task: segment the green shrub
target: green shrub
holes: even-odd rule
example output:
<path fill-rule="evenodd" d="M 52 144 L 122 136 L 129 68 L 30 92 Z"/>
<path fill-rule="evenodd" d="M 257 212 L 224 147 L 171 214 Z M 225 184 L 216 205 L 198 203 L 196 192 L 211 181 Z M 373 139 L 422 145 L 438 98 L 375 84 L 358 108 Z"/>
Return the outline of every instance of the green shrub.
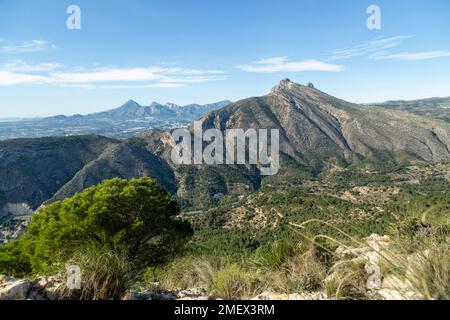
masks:
<path fill-rule="evenodd" d="M 298 245 L 291 241 L 285 240 L 281 241 L 277 241 L 273 244 L 261 247 L 257 250 L 254 256 L 251 261 L 254 266 L 259 269 L 267 269 L 272 270 L 281 268 L 284 263 L 290 258 L 294 256 L 298 251 Z"/>
<path fill-rule="evenodd" d="M 0 247 L 0 274 L 9 275 L 17 277 L 22 277 L 32 272 L 32 267 L 30 261 L 27 256 L 22 254 L 22 252 L 19 241 L 14 241 Z"/>
<path fill-rule="evenodd" d="M 171 198 L 170 194 L 157 185 L 155 181 L 148 178 L 141 178 L 128 181 L 119 179 L 108 180 L 81 193 L 57 203 L 52 204 L 39 211 L 34 217 L 29 227 L 28 233 L 22 240 L 35 270 L 46 270 L 52 263 L 67 260 L 80 244 L 80 239 L 84 241 L 93 241 L 123 253 L 134 263 L 139 267 L 163 261 L 180 247 L 193 232 L 187 223 L 174 219 L 179 213 L 179 207 Z"/>

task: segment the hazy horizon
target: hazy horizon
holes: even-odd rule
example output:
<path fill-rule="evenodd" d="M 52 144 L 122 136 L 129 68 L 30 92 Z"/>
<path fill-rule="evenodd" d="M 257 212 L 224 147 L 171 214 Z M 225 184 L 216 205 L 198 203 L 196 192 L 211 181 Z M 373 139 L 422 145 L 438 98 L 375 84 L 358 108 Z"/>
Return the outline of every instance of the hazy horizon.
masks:
<path fill-rule="evenodd" d="M 172 103 L 176 104 L 180 106 L 186 106 L 190 104 L 197 104 L 201 105 L 214 103 L 228 100 L 232 102 L 236 102 L 243 99 L 252 97 L 256 97 L 256 95 L 251 95 L 241 99 L 235 100 L 225 99 L 214 101 L 208 101 L 201 103 L 196 101 L 185 103 L 178 103 L 174 101 L 169 101 L 165 102 L 159 101 L 152 101 L 143 103 L 135 99 L 131 98 L 125 101 L 119 102 L 116 106 L 112 106 L 104 108 L 98 108 L 95 112 L 81 113 L 68 113 L 48 114 L 24 116 L 10 116 L 4 117 L 0 116 L 0 121 L 30 120 L 62 115 L 65 116 L 71 116 L 80 114 L 83 115 L 108 111 L 120 107 L 130 100 L 137 102 L 140 106 L 149 106 L 151 103 L 156 102 L 164 105 L 167 104 Z M 346 100 L 349 102 L 355 103 L 363 105 L 369 105 L 382 103 L 392 101 L 410 101 L 427 99 L 431 99 L 450 98 L 450 95 L 446 96 L 440 96 L 420 97 L 412 99 L 393 98 L 381 101 L 370 101 L 366 102 L 350 101 Z M 320 87 L 316 87 L 316 88 L 320 90 Z M 342 98 L 341 96 L 336 98 Z"/>

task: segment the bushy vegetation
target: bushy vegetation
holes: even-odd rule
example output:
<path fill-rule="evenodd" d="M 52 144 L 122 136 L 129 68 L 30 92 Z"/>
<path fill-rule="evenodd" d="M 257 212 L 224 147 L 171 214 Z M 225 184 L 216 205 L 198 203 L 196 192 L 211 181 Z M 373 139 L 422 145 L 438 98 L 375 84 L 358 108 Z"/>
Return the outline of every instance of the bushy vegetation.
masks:
<path fill-rule="evenodd" d="M 169 193 L 157 185 L 155 181 L 147 178 L 128 180 L 115 179 L 106 181 L 68 199 L 48 205 L 34 215 L 26 235 L 19 240 L 0 248 L 0 273 L 19 275 L 30 273 L 47 273 L 74 257 L 75 252 L 80 258 L 80 249 L 91 243 L 95 243 L 103 248 L 109 248 L 110 252 L 122 255 L 138 269 L 151 265 L 164 262 L 182 246 L 192 234 L 189 224 L 177 219 L 180 209 Z"/>
<path fill-rule="evenodd" d="M 407 284 L 409 289 L 428 299 L 450 299 L 449 223 L 450 211 L 450 181 L 441 177 L 429 177 L 417 183 L 395 183 L 392 178 L 407 171 L 399 165 L 391 175 L 355 169 L 335 173 L 283 188 L 274 181 L 265 184 L 259 192 L 246 192 L 239 196 L 232 194 L 219 200 L 213 208 L 179 218 L 180 209 L 171 196 L 149 179 L 127 181 L 116 179 L 105 182 L 71 198 L 48 206 L 35 215 L 26 236 L 0 249 L 0 273 L 23 276 L 32 273 L 55 274 L 66 262 L 82 267 L 84 283 L 81 291 L 62 290 L 67 298 L 96 299 L 117 298 L 132 285 L 148 290 L 175 291 L 202 287 L 209 294 L 224 299 L 250 298 L 266 291 L 284 294 L 308 292 L 326 292 L 330 298 L 345 299 L 370 299 L 378 298 L 366 289 L 367 273 L 363 262 L 353 259 L 344 259 L 335 254 L 337 247 L 356 247 L 365 245 L 364 239 L 374 233 L 389 236 L 393 243 L 382 255 L 382 272 L 384 277 L 394 277 Z M 388 192 L 387 201 L 378 201 L 376 196 L 366 200 L 363 193 L 354 195 L 363 198 L 351 201 L 341 196 L 345 192 L 353 193 L 353 187 L 361 186 L 376 187 L 367 191 Z"/>
<path fill-rule="evenodd" d="M 230 286 L 236 288 L 246 288 L 247 294 L 254 295 L 268 290 L 283 293 L 324 291 L 331 297 L 342 299 L 371 299 L 376 297 L 368 293 L 366 285 L 367 279 L 364 263 L 351 260 L 343 261 L 333 254 L 338 246 L 364 246 L 363 239 L 374 233 L 391 236 L 393 245 L 383 262 L 387 266 L 383 275 L 395 274 L 405 278 L 410 266 L 406 262 L 391 257 L 406 254 L 416 254 L 420 257 L 425 252 L 431 253 L 407 276 L 424 298 L 448 299 L 449 280 L 448 237 L 450 210 L 450 182 L 442 178 L 427 178 L 416 184 L 397 184 L 398 193 L 389 194 L 389 201 L 372 203 L 366 202 L 357 203 L 339 199 L 340 190 L 335 194 L 317 194 L 309 187 L 274 188 L 267 186 L 260 192 L 238 201 L 221 201 L 220 206 L 191 219 L 195 230 L 194 241 L 187 246 L 183 257 L 159 269 L 159 274 L 152 280 L 171 290 L 198 287 L 205 288 L 209 293 L 227 297 L 213 285 L 221 271 L 232 273 L 227 279 L 233 279 L 233 270 L 239 269 L 239 273 L 248 279 L 239 279 L 240 286 Z M 368 181 L 382 191 L 392 185 L 388 176 L 382 178 L 379 172 L 374 172 L 375 177 L 364 177 L 362 186 Z M 263 212 L 266 219 L 265 228 L 253 223 L 256 211 Z M 363 173 L 358 173 L 349 185 L 354 187 Z M 234 290 L 234 299 L 242 297 L 242 291 Z M 243 223 L 229 223 L 234 219 L 242 219 Z M 241 217 L 236 217 L 236 212 L 240 212 Z M 330 274 L 339 275 L 333 278 Z"/>

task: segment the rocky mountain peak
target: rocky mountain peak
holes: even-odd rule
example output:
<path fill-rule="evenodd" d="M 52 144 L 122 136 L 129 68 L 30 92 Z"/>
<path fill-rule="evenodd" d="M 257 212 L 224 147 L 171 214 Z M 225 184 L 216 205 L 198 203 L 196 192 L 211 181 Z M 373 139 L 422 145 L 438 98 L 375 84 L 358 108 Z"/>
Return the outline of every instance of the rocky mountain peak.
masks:
<path fill-rule="evenodd" d="M 168 102 L 164 105 L 170 109 L 175 110 L 180 109 L 178 108 L 182 107 L 176 104 L 171 102 Z"/>
<path fill-rule="evenodd" d="M 124 107 L 140 107 L 140 105 L 135 101 L 131 99 L 127 101 L 123 106 Z"/>
<path fill-rule="evenodd" d="M 160 107 L 163 106 L 159 103 L 155 101 L 153 101 L 150 105 L 150 107 Z"/>
<path fill-rule="evenodd" d="M 306 86 L 301 85 L 296 83 L 292 81 L 288 78 L 284 78 L 274 87 L 272 88 L 271 93 L 274 94 L 282 94 L 288 92 L 290 92 L 296 89 L 299 90 L 299 89 L 314 88 L 314 86 L 310 83 Z"/>
<path fill-rule="evenodd" d="M 288 78 L 287 77 L 283 79 L 280 81 L 280 84 L 289 84 L 293 82 Z"/>

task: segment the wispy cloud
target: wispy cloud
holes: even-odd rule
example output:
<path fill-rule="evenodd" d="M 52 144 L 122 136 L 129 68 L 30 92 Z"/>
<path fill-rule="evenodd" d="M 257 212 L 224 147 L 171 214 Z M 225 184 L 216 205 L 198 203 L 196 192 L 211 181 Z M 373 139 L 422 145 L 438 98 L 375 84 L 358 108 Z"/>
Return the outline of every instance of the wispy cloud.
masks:
<path fill-rule="evenodd" d="M 55 70 L 63 67 L 63 65 L 58 63 L 50 62 L 48 62 L 33 64 L 28 63 L 22 60 L 14 60 L 6 63 L 1 66 L 2 69 L 5 70 L 13 72 L 47 72 Z"/>
<path fill-rule="evenodd" d="M 411 61 L 426 60 L 433 59 L 437 58 L 450 57 L 450 51 L 427 51 L 423 52 L 406 52 L 398 53 L 390 54 L 392 53 L 382 52 L 374 54 L 369 58 L 376 60 L 394 60 Z"/>
<path fill-rule="evenodd" d="M 78 87 L 124 88 L 171 88 L 184 86 L 190 84 L 223 80 L 227 77 L 224 72 L 216 70 L 202 70 L 186 68 L 147 67 L 127 68 L 119 68 L 115 67 L 87 69 L 58 70 L 64 66 L 56 63 L 44 63 L 32 65 L 21 61 L 15 61 L 4 65 L 0 74 L 0 85 L 4 86 L 8 85 L 29 84 L 45 84 Z M 39 76 L 30 73 L 41 72 Z"/>
<path fill-rule="evenodd" d="M 113 82 L 128 82 L 151 81 L 157 80 L 161 77 L 151 68 L 131 68 L 127 69 L 113 68 L 111 69 L 101 69 L 84 72 L 65 72 L 51 73 L 50 75 L 56 82 L 69 83 L 77 83 L 81 84 L 90 83 Z"/>
<path fill-rule="evenodd" d="M 19 44 L 7 45 L 0 47 L 0 52 L 3 53 L 10 54 L 25 53 L 29 53 L 43 51 L 55 48 L 55 45 L 54 45 L 47 41 L 43 40 L 30 40 L 32 41 L 27 41 Z"/>
<path fill-rule="evenodd" d="M 185 85 L 186 84 L 176 83 L 156 83 L 152 84 L 132 85 L 102 85 L 101 88 L 108 89 L 131 89 L 144 88 L 142 89 L 149 88 L 173 88 L 184 87 Z"/>
<path fill-rule="evenodd" d="M 289 61 L 287 57 L 283 56 L 281 57 L 276 57 L 260 60 L 253 63 L 249 65 L 241 65 L 236 67 L 241 70 L 253 73 L 267 73 L 290 72 L 320 71 L 333 72 L 339 72 L 343 70 L 343 66 L 332 64 L 327 63 L 315 60 Z"/>
<path fill-rule="evenodd" d="M 380 52 L 385 52 L 386 50 L 400 46 L 404 40 L 409 39 L 414 37 L 414 35 L 410 35 L 406 36 L 380 37 L 370 41 L 353 46 L 344 48 L 336 49 L 332 51 L 332 55 L 330 60 L 334 60 L 347 59 L 374 54 Z"/>
<path fill-rule="evenodd" d="M 4 71 L 0 71 L 0 86 L 6 86 L 24 84 L 40 84 L 48 82 L 49 80 L 48 78 L 44 76 L 25 74 L 21 74 L 12 72 Z"/>

